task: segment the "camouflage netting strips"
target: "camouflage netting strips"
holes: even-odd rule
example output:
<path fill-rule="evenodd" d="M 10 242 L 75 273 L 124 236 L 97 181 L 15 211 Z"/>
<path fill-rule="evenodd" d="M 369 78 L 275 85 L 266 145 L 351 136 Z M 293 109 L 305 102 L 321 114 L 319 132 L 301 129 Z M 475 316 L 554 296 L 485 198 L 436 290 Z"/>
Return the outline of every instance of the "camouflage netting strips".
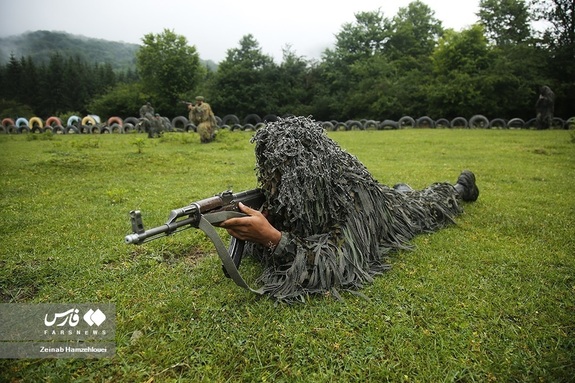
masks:
<path fill-rule="evenodd" d="M 323 128 L 309 117 L 291 117 L 266 124 L 265 128 L 258 130 L 252 140 L 255 144 L 258 180 L 268 199 L 269 218 L 276 228 L 283 232 L 285 248 L 272 254 L 261 249 L 253 249 L 255 254 L 260 256 L 264 264 L 264 271 L 259 279 L 265 291 L 275 298 L 285 301 L 303 301 L 307 294 L 330 293 L 339 298 L 338 289 L 353 291 L 372 281 L 374 276 L 390 268 L 385 262 L 385 256 L 391 251 L 410 248 L 409 242 L 416 234 L 435 231 L 452 222 L 453 217 L 461 213 L 453 186 L 446 183 L 436 183 L 421 191 L 401 191 L 379 184 L 359 160 L 342 149 L 324 133 Z"/>

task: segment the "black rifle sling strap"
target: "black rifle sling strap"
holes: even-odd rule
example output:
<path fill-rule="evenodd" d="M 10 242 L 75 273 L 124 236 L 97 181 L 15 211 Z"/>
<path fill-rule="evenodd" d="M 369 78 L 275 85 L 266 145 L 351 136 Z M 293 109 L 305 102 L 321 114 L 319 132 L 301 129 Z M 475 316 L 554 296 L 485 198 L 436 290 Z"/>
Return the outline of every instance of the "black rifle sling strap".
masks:
<path fill-rule="evenodd" d="M 244 280 L 241 276 L 228 250 L 216 231 L 212 223 L 218 223 L 230 218 L 246 216 L 245 214 L 231 211 L 222 211 L 224 212 L 211 213 L 204 215 L 202 215 L 198 226 L 211 240 L 215 246 L 220 259 L 224 267 L 228 274 L 237 285 L 257 294 L 261 295 L 264 293 L 262 288 L 256 290 L 251 288 Z"/>

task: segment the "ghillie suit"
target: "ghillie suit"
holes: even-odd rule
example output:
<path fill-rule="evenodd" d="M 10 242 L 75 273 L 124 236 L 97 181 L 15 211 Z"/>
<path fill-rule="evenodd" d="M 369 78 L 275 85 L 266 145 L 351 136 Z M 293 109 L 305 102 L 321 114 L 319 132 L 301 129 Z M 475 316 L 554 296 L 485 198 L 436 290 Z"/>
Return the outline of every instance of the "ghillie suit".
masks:
<path fill-rule="evenodd" d="M 208 103 L 203 102 L 203 97 L 199 96 L 195 98 L 199 103 L 191 107 L 189 114 L 189 120 L 197 126 L 197 131 L 199 134 L 201 143 L 207 143 L 213 141 L 217 125 L 214 113 Z"/>
<path fill-rule="evenodd" d="M 253 248 L 254 254 L 260 256 L 265 269 L 259 279 L 265 292 L 280 301 L 302 301 L 307 294 L 330 293 L 338 297 L 338 290 L 357 290 L 390 267 L 385 261 L 385 256 L 392 251 L 410 248 L 409 241 L 419 233 L 433 232 L 453 222 L 454 217 L 462 212 L 458 200 L 459 192 L 452 184 L 436 183 L 421 191 L 415 191 L 404 184 L 392 188 L 379 184 L 358 159 L 340 148 L 338 144 L 325 135 L 322 127 L 309 118 L 293 117 L 271 123 L 257 131 L 254 137 L 258 181 L 267 198 L 268 219 L 283 235 L 276 249 Z M 466 177 L 474 189 L 470 199 L 477 198 L 478 191 L 471 173 Z"/>
<path fill-rule="evenodd" d="M 554 107 L 555 95 L 553 91 L 547 86 L 542 86 L 540 89 L 540 93 L 538 99 L 536 103 L 536 123 L 537 129 L 551 129 L 554 116 Z"/>

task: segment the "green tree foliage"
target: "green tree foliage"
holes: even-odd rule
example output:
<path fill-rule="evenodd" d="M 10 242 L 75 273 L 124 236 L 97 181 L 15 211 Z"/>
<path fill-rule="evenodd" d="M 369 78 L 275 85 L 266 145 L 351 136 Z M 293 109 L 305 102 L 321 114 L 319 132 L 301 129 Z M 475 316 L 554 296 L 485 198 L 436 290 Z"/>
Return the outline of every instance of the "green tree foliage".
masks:
<path fill-rule="evenodd" d="M 492 109 L 492 105 L 487 105 L 490 101 L 488 97 L 482 97 L 482 93 L 491 95 L 491 90 L 484 88 L 484 78 L 490 62 L 490 58 L 487 40 L 483 33 L 483 28 L 479 25 L 475 25 L 459 33 L 448 29 L 439 41 L 439 45 L 432 55 L 432 59 L 434 67 L 434 82 L 430 84 L 428 91 L 430 106 L 430 114 L 450 118 L 461 116 L 470 116 L 478 113 L 483 114 Z"/>
<path fill-rule="evenodd" d="M 244 116 L 254 113 L 262 116 L 266 114 L 275 112 L 280 108 L 274 99 L 274 95 L 278 72 L 277 66 L 270 56 L 263 54 L 258 42 L 253 35 L 249 34 L 242 37 L 239 43 L 239 48 L 228 49 L 226 57 L 220 64 L 214 80 L 214 87 L 211 91 L 212 106 L 215 113 L 220 115 L 233 114 Z"/>
<path fill-rule="evenodd" d="M 528 8 L 524 0 L 481 0 L 479 14 L 480 20 L 484 27 L 485 33 L 489 41 L 494 43 L 499 46 L 524 43 L 528 40 L 531 35 L 529 23 L 530 19 Z"/>
<path fill-rule="evenodd" d="M 156 110 L 165 115 L 173 115 L 178 108 L 178 101 L 182 94 L 197 86 L 204 70 L 200 65 L 199 55 L 196 50 L 195 46 L 190 46 L 184 36 L 178 35 L 172 31 L 165 29 L 161 34 L 146 34 L 142 40 L 144 44 L 137 53 L 137 66 L 144 91 L 150 94 Z"/>

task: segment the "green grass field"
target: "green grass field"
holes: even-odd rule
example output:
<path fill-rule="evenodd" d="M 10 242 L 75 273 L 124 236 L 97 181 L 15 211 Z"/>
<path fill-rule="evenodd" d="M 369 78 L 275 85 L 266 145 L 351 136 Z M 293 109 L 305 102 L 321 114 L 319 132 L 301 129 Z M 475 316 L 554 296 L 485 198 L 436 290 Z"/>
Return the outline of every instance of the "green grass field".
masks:
<path fill-rule="evenodd" d="M 392 255 L 392 269 L 361 291 L 368 299 L 344 292 L 342 302 L 328 296 L 312 296 L 306 304 L 282 305 L 240 289 L 224 276 L 213 246 L 200 231 L 190 230 L 140 246 L 124 245 L 124 236 L 130 232 L 129 210 L 141 209 L 147 227 L 164 224 L 170 210 L 228 189 L 239 191 L 256 187 L 255 160 L 249 132 L 222 132 L 215 143 L 201 146 L 197 134 L 173 133 L 152 141 L 139 134 L 111 135 L 0 135 L 0 302 L 53 303 L 111 302 L 116 305 L 116 355 L 111 359 L 0 359 L 0 381 L 7 382 L 388 382 L 574 382 L 575 370 L 575 145 L 571 131 L 495 130 L 400 130 L 333 132 L 328 134 L 363 162 L 380 182 L 391 185 L 402 181 L 420 189 L 435 181 L 455 181 L 462 168 L 475 171 L 482 194 L 476 203 L 466 204 L 456 226 L 414 239 L 415 250 Z M 259 266 L 247 259 L 240 270 L 251 284 L 258 277 Z"/>

